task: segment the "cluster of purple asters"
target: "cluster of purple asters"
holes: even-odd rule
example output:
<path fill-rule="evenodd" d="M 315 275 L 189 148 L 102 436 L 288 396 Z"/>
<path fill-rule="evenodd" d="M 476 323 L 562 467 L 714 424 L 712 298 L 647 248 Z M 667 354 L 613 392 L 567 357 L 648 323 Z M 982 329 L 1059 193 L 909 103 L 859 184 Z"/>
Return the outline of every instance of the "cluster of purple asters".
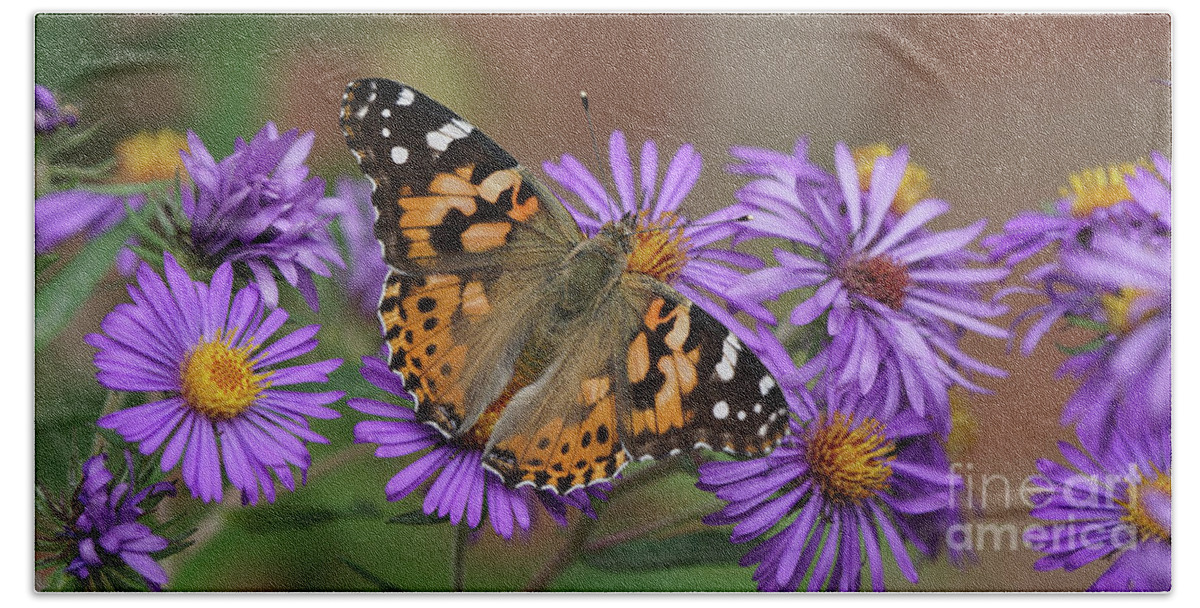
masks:
<path fill-rule="evenodd" d="M 1083 172 L 1072 177 L 1072 188 L 1065 189 L 1051 212 L 1026 212 L 1009 221 L 1003 233 L 984 240 L 993 257 L 1013 266 L 1045 250 L 1051 257 L 1025 274 L 1026 280 L 1039 288 L 1019 287 L 1006 291 L 1042 294 L 1048 302 L 1024 312 L 1017 322 L 1034 319 L 1022 342 L 1021 351 L 1028 355 L 1054 325 L 1065 322 L 1095 331 L 1095 340 L 1080 347 L 1066 349 L 1071 354 L 1058 373 L 1078 377 L 1083 384 L 1063 408 L 1062 423 L 1075 425 L 1082 444 L 1094 453 L 1105 453 L 1125 435 L 1139 435 L 1139 440 L 1153 443 L 1170 430 L 1171 376 L 1171 164 L 1163 155 L 1152 153 L 1152 165 L 1141 163 Z"/>
<path fill-rule="evenodd" d="M 312 462 L 305 442 L 327 443 L 326 439 L 309 428 L 308 418 L 331 419 L 340 414 L 326 406 L 344 397 L 341 391 L 305 392 L 281 388 L 299 384 L 328 382 L 328 374 L 341 366 L 340 358 L 284 367 L 280 364 L 315 350 L 318 325 L 304 327 L 271 341 L 289 317 L 283 309 L 268 310 L 258 287 L 252 284 L 233 293 L 233 273 L 229 261 L 219 266 L 210 283 L 192 280 L 169 253 L 164 254 L 165 281 L 145 263 L 137 271 L 137 285 L 127 287 L 133 303 L 119 305 L 101 322 L 102 333 L 90 334 L 85 341 L 98 350 L 95 356 L 98 382 L 112 390 L 161 393 L 166 397 L 100 417 L 97 425 L 117 431 L 126 441 L 137 443 L 142 454 L 152 454 L 162 446 L 161 469 L 169 472 L 182 460 L 182 479 L 194 496 L 206 502 L 223 498 L 222 472 L 241 493 L 243 503 L 257 504 L 261 489 L 269 503 L 275 499 L 275 479 L 291 491 L 295 488 L 292 466 L 305 473 Z"/>
<path fill-rule="evenodd" d="M 83 464 L 82 479 L 69 504 L 50 507 L 60 521 L 61 531 L 52 538 L 39 539 L 62 547 L 57 558 L 67 562 L 65 571 L 75 577 L 87 588 L 119 587 L 125 578 L 121 573 L 126 567 L 139 575 L 149 589 L 157 591 L 167 582 L 167 574 L 153 556 L 170 547 L 170 542 L 139 520 L 147 513 L 142 502 L 163 495 L 174 495 L 174 485 L 170 482 L 153 483 L 140 488 L 136 488 L 132 457 L 126 452 L 126 480 L 117 480 L 107 467 L 107 455 L 101 454 L 92 457 Z"/>
<path fill-rule="evenodd" d="M 789 437 L 766 458 L 745 462 L 711 462 L 701 466 L 699 486 L 729 503 L 704 521 L 713 525 L 733 525 L 732 542 L 761 541 L 742 558 L 742 566 L 758 565 L 754 578 L 761 590 L 858 590 L 866 570 L 873 590 L 882 590 L 885 555 L 915 584 L 918 575 L 907 550 L 909 543 L 930 557 L 940 552 L 946 532 L 960 520 L 958 503 L 962 480 L 952 472 L 942 443 L 951 425 L 947 390 L 956 385 L 983 392 L 969 377 L 973 371 L 1000 377 L 1005 372 L 972 358 L 956 346 L 966 331 L 1002 339 L 1008 332 L 986 321 L 1006 311 L 986 300 L 981 288 L 1004 279 L 1008 270 L 983 266 L 983 258 L 966 250 L 983 229 L 984 223 L 946 232 L 932 231 L 926 224 L 949 209 L 947 202 L 924 197 L 904 149 L 857 155 L 840 143 L 835 149 L 836 173 L 829 173 L 807 159 L 807 141 L 800 140 L 792 154 L 740 147 L 732 152 L 741 161 L 731 171 L 754 177 L 737 195 L 750 214 L 747 230 L 797 243 L 799 249 L 774 249 L 779 266 L 758 270 L 734 281 L 727 291 L 729 303 L 768 326 L 777 322 L 765 303 L 791 291 L 807 289 L 813 294 L 792 309 L 789 320 L 795 327 L 819 322 L 829 337 L 820 353 L 797 368 L 777 342 L 758 351 L 796 399 Z M 960 564 L 965 555 L 955 552 L 951 559 Z"/>
<path fill-rule="evenodd" d="M 276 273 L 297 289 L 311 309 L 318 309 L 318 296 L 312 275 L 331 276 L 330 265 L 345 267 L 329 227 L 331 222 L 349 203 L 338 197 L 325 197 L 325 180 L 309 174 L 305 161 L 314 141 L 314 133 L 300 134 L 297 129 L 282 133 L 270 122 L 248 142 L 238 137 L 232 154 L 217 162 L 194 132 L 187 133 L 187 148 L 179 151 L 185 173 L 179 194 L 183 217 L 167 240 L 178 245 L 178 257 L 212 270 L 228 261 L 254 278 L 269 306 L 279 306 Z M 91 238 L 110 230 L 125 218 L 127 208 L 139 209 L 148 201 L 145 194 L 118 196 L 81 187 L 47 194 L 35 201 L 35 241 L 38 254 L 47 252 L 83 231 Z M 131 255 L 123 254 L 119 268 L 128 275 L 136 266 Z"/>
<path fill-rule="evenodd" d="M 1003 260 L 1012 267 L 1039 254 L 1044 260 L 1024 275 L 1038 289 L 1022 286 L 1003 292 L 1039 294 L 1047 301 L 1019 315 L 1015 325 L 1033 319 L 1020 347 L 1027 356 L 1056 324 L 1071 325 L 1092 331 L 1094 339 L 1080 347 L 1059 347 L 1069 354 L 1058 374 L 1076 376 L 1082 383 L 1062 409 L 1062 424 L 1072 424 L 1086 452 L 1064 442 L 1059 448 L 1071 469 L 1046 459 L 1037 461 L 1042 476 L 1034 481 L 1044 490 L 1031 515 L 1054 523 L 1031 530 L 1025 540 L 1045 556 L 1034 565 L 1039 570 L 1073 570 L 1102 559 L 1114 561 L 1089 589 L 1095 591 L 1166 591 L 1170 589 L 1171 549 L 1171 163 L 1159 153 L 1150 154 L 1151 161 L 1095 169 L 1073 175 L 1057 201 L 1045 212 L 1026 212 L 1009 221 L 1003 233 L 985 240 L 994 260 Z"/>

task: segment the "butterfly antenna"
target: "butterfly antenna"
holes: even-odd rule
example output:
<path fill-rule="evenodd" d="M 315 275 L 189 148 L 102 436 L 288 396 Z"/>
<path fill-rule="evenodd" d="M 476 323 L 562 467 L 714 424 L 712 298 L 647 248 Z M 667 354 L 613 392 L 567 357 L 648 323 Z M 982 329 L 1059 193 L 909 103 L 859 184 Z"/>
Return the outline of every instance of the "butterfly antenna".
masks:
<path fill-rule="evenodd" d="M 652 224 L 642 229 L 636 230 L 634 234 L 673 229 L 683 229 L 697 227 L 703 227 L 719 225 L 733 222 L 738 223 L 752 221 L 755 216 L 748 214 L 734 218 L 701 222 L 697 222 L 690 220 L 686 220 L 678 225 L 671 227 Z"/>
<path fill-rule="evenodd" d="M 580 93 L 581 102 L 585 116 L 593 148 L 594 157 L 598 171 L 602 171 L 603 164 L 601 160 L 597 138 L 590 112 L 589 103 L 589 98 L 585 90 L 581 90 Z M 606 205 L 612 214 L 613 221 L 621 218 L 621 211 L 610 197 L 607 188 L 601 183 Z"/>

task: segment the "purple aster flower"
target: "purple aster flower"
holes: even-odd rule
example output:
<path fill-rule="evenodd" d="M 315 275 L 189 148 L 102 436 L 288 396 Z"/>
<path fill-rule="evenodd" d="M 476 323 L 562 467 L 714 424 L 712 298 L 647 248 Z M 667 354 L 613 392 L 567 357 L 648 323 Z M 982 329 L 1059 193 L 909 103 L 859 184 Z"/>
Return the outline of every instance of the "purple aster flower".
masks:
<path fill-rule="evenodd" d="M 746 229 L 742 220 L 750 210 L 746 205 L 736 204 L 692 221 L 680 214 L 679 209 L 697 181 L 704 162 L 690 144 L 684 144 L 674 153 L 660 185 L 658 178 L 659 153 L 655 141 L 644 142 L 636 174 L 622 131 L 613 131 L 609 143 L 609 160 L 617 197 L 612 197 L 603 185 L 579 160 L 565 153 L 558 163 L 543 162 L 543 170 L 563 188 L 576 196 L 585 206 L 583 211 L 563 202 L 586 235 L 595 236 L 604 224 L 628 218 L 638 226 L 638 240 L 629 260 L 629 270 L 646 274 L 669 284 L 735 332 L 742 341 L 753 347 L 755 334 L 706 294 L 724 296 L 745 271 L 763 268 L 762 261 L 753 256 L 718 246 L 719 242 L 730 239 L 733 244 L 755 235 Z"/>
<path fill-rule="evenodd" d="M 145 195 L 121 196 L 76 189 L 45 194 L 35 200 L 35 252 L 40 255 L 48 252 L 68 240 L 82 233 L 89 238 L 94 238 L 106 232 L 121 222 L 126 216 L 127 206 L 138 211 L 147 200 Z"/>
<path fill-rule="evenodd" d="M 1063 409 L 1063 424 L 1077 422 L 1080 441 L 1092 452 L 1105 453 L 1115 435 L 1139 429 L 1153 435 L 1170 427 L 1171 267 L 1171 163 L 1158 153 L 1150 154 L 1155 170 L 1131 164 L 1072 175 L 1072 191 L 1065 189 L 1054 214 L 1027 213 L 1009 222 L 1004 233 L 985 240 L 995 259 L 1006 258 L 1010 266 L 1051 245 L 1056 249 L 1054 258 L 1027 273 L 1025 279 L 1041 289 L 1017 286 L 997 294 L 1028 293 L 1043 295 L 1047 301 L 1020 313 L 1013 326 L 1034 319 L 1022 340 L 1021 351 L 1030 355 L 1043 337 L 1062 319 L 1099 331 L 1093 343 L 1074 349 L 1058 374 L 1078 376 L 1084 383 Z"/>
<path fill-rule="evenodd" d="M 388 265 L 383 261 L 381 245 L 374 233 L 375 212 L 371 202 L 372 186 L 368 180 L 340 177 L 337 183 L 337 194 L 339 223 L 348 257 L 349 272 L 337 277 L 342 280 L 351 299 L 364 313 L 374 317 L 377 313 L 384 283 L 388 273 Z"/>
<path fill-rule="evenodd" d="M 188 151 L 180 154 L 196 189 L 184 188 L 182 194 L 183 210 L 191 222 L 190 234 L 192 244 L 200 255 L 215 266 L 226 261 L 245 266 L 252 273 L 266 303 L 273 307 L 278 305 L 278 291 L 271 264 L 284 279 L 299 290 L 311 309 L 318 309 L 317 295 L 312 275 L 330 276 L 329 263 L 344 267 L 329 229 L 333 214 L 324 200 L 325 181 L 318 177 L 309 177 L 309 169 L 304 163 L 314 140 L 314 133 L 300 135 L 297 129 L 280 134 L 273 123 L 268 123 L 249 143 L 238 137 L 232 155 L 216 163 L 196 134 L 188 132 Z"/>
<path fill-rule="evenodd" d="M 1088 591 L 1169 591 L 1171 587 L 1171 466 L 1170 432 L 1159 435 L 1155 441 L 1117 445 L 1105 457 L 1094 458 L 1068 443 L 1060 442 L 1059 448 L 1069 467 L 1043 458 L 1036 463 L 1042 475 L 1032 481 L 1045 491 L 1034 496 L 1033 516 L 1053 523 L 1027 530 L 1025 539 L 1035 550 L 1047 554 L 1033 565 L 1039 572 L 1060 569 L 1072 571 L 1100 559 L 1114 560 Z"/>
<path fill-rule="evenodd" d="M 133 462 L 127 451 L 126 458 L 129 481 L 114 482 L 114 477 L 106 465 L 107 455 L 101 454 L 88 459 L 83 466 L 83 477 L 76 495 L 77 518 L 66 526 L 63 535 L 72 541 L 75 554 L 64 570 L 86 583 L 89 577 L 104 569 L 122 563 L 140 575 L 151 590 L 158 591 L 167 581 L 167 574 L 151 555 L 168 548 L 168 540 L 155 534 L 149 526 L 138 521 L 146 512 L 139 503 L 159 494 L 174 495 L 174 485 L 170 482 L 155 483 L 139 489 L 134 486 Z"/>
<path fill-rule="evenodd" d="M 1079 293 L 1091 295 L 1086 304 L 1086 316 L 1105 327 L 1105 333 L 1096 340 L 1096 348 L 1070 356 L 1058 373 L 1076 375 L 1084 382 L 1065 405 L 1062 416 L 1064 424 L 1078 422 L 1077 431 L 1082 443 L 1095 453 L 1105 453 L 1118 435 L 1154 435 L 1169 431 L 1171 422 L 1171 253 L 1169 241 L 1155 245 L 1129 240 L 1122 235 L 1107 231 L 1096 233 L 1087 249 L 1064 252 L 1061 257 L 1064 276 L 1070 277 Z"/>
<path fill-rule="evenodd" d="M 737 193 L 740 200 L 755 211 L 749 227 L 767 235 L 791 240 L 809 250 L 802 254 L 778 248 L 774 252 L 780 266 L 754 272 L 736 283 L 729 292 L 732 300 L 757 319 L 773 324 L 775 318 L 761 303 L 796 289 L 813 289 L 815 293 L 792 310 L 789 322 L 800 327 L 825 316 L 830 343 L 819 358 L 828 371 L 827 391 L 865 394 L 878 384 L 888 414 L 909 405 L 921 416 L 929 416 L 941 433 L 949 431 L 948 389 L 956 384 L 977 392 L 988 392 L 967 378 L 971 371 L 1001 377 L 1006 373 L 973 358 L 957 347 L 964 330 L 1003 339 L 1008 332 L 983 320 L 1006 312 L 1002 306 L 985 301 L 978 289 L 1006 277 L 1008 270 L 971 265 L 982 258 L 964 250 L 984 229 L 985 221 L 957 230 L 934 232 L 926 224 L 950 209 L 945 201 L 924 198 L 901 214 L 892 207 L 909 162 L 906 148 L 875 159 L 865 192 L 851 152 L 840 142 L 835 149 L 837 175 L 831 175 L 808 161 L 806 140 L 800 140 L 791 156 L 768 150 L 736 148 L 731 153 L 745 163 L 732 167 L 732 172 L 758 176 Z"/>
<path fill-rule="evenodd" d="M 734 525 L 731 542 L 740 543 L 762 538 L 739 562 L 744 566 L 759 564 L 753 577 L 761 591 L 794 591 L 807 579 L 806 590 L 858 590 L 864 567 L 869 570 L 873 590 L 883 591 L 884 545 L 905 577 L 916 584 L 918 575 L 906 549 L 906 540 L 927 555 L 936 555 L 950 525 L 958 521 L 958 495 L 962 480 L 950 472 L 949 464 L 931 424 L 909 410 L 881 419 L 870 414 L 879 406 L 866 397 L 826 407 L 804 392 L 805 411 L 801 417 L 817 412 L 805 425 L 793 420 L 781 446 L 764 458 L 741 462 L 711 461 L 700 466 L 698 487 L 729 503 L 720 511 L 704 518 L 709 525 Z"/>
<path fill-rule="evenodd" d="M 51 133 L 62 126 L 73 127 L 77 122 L 77 116 L 73 108 L 66 106 L 60 106 L 54 94 L 45 86 L 35 84 L 35 133 Z"/>
<path fill-rule="evenodd" d="M 298 467 L 304 475 L 312 462 L 305 442 L 329 442 L 309 428 L 308 418 L 335 419 L 340 413 L 324 406 L 343 397 L 340 391 L 310 393 L 279 389 L 293 384 L 327 382 L 327 375 L 341 364 L 340 358 L 281 368 L 280 364 L 314 350 L 319 326 L 311 325 L 269 342 L 289 317 L 282 308 L 266 312 L 258 288 L 252 285 L 238 291 L 231 301 L 233 274 L 228 261 L 217 269 L 210 284 L 192 280 L 169 253 L 164 255 L 166 283 L 145 263 L 137 271 L 138 285 L 127 288 L 134 303 L 118 305 L 102 322 L 103 334 L 90 334 L 85 341 L 96 349 L 97 380 L 113 390 L 167 393 L 167 398 L 104 415 L 96 424 L 116 431 L 128 441 L 138 443 L 141 452 L 149 455 L 165 445 L 161 460 L 162 471 L 172 470 L 182 460 L 182 478 L 196 498 L 221 501 L 223 464 L 226 478 L 242 493 L 243 503 L 257 504 L 260 488 L 269 503 L 275 499 L 274 475 L 289 491 L 295 488 L 291 467 Z"/>
<path fill-rule="evenodd" d="M 1080 172 L 1070 177 L 1071 188 L 1062 188 L 1058 199 L 1049 211 L 1023 212 L 1008 222 L 1001 234 L 987 236 L 982 242 L 994 261 L 1004 260 L 1010 268 L 1052 245 L 1068 248 L 1079 246 L 1088 240 L 1090 231 L 1108 228 L 1145 231 L 1149 233 L 1170 229 L 1170 162 L 1156 151 L 1151 155 L 1158 177 L 1145 167 L 1130 163 Z"/>
<path fill-rule="evenodd" d="M 485 509 L 494 532 L 509 540 L 517 527 L 528 531 L 534 514 L 529 505 L 539 502 L 560 525 L 566 525 L 566 506 L 574 507 L 595 518 L 591 497 L 603 498 L 611 486 L 605 482 L 578 489 L 563 496 L 525 486 L 515 489 L 506 487 L 501 477 L 483 467 L 482 457 L 486 439 L 473 428 L 471 433 L 458 438 L 447 438 L 433 427 L 418 421 L 413 410 L 403 406 L 371 399 L 353 398 L 346 403 L 359 412 L 384 419 L 360 421 L 354 427 L 355 443 L 377 443 L 376 456 L 382 458 L 404 456 L 426 450 L 424 454 L 398 472 L 387 484 L 385 490 L 388 501 L 399 501 L 432 479 L 422 507 L 426 514 L 449 518 L 450 524 L 457 525 L 464 520 L 473 529 L 482 522 Z M 412 400 L 401 379 L 379 358 L 364 357 L 361 374 L 373 385 L 400 399 Z"/>

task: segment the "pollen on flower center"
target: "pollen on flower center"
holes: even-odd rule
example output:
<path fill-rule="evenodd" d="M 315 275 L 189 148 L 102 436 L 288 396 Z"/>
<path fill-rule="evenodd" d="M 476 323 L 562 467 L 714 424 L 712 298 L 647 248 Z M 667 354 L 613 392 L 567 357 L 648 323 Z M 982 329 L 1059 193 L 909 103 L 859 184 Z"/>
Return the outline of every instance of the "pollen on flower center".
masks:
<path fill-rule="evenodd" d="M 630 272 L 645 274 L 664 282 L 670 283 L 679 277 L 688 259 L 690 248 L 689 238 L 685 234 L 678 216 L 672 213 L 666 213 L 655 219 L 650 219 L 648 211 L 639 213 L 633 240 L 632 252 L 628 256 L 626 269 Z"/>
<path fill-rule="evenodd" d="M 895 459 L 895 446 L 884 434 L 884 424 L 870 417 L 854 427 L 850 418 L 836 412 L 832 419 L 824 418 L 815 423 L 815 429 L 810 432 L 806 447 L 806 454 L 811 476 L 828 500 L 838 503 L 858 503 L 887 489 L 892 470 L 890 463 Z"/>
<path fill-rule="evenodd" d="M 886 305 L 895 310 L 899 310 L 903 303 L 906 289 L 911 280 L 906 268 L 889 256 L 881 255 L 869 259 L 851 258 L 838 269 L 837 275 L 849 291 L 875 300 Z"/>
<path fill-rule="evenodd" d="M 1125 509 L 1126 513 L 1121 519 L 1137 530 L 1139 540 L 1157 539 L 1167 543 L 1171 542 L 1170 520 L 1171 496 L 1171 478 L 1169 473 L 1163 473 L 1155 468 L 1153 480 L 1142 476 L 1139 482 L 1129 486 L 1125 500 L 1115 501 Z"/>
<path fill-rule="evenodd" d="M 269 386 L 269 378 L 273 372 L 255 373 L 250 353 L 255 348 L 253 344 L 233 348 L 229 340 L 222 340 L 219 334 L 216 340 L 200 344 L 184 360 L 181 367 L 181 394 L 187 405 L 212 420 L 228 420 L 236 417 L 253 405 L 262 391 Z"/>
<path fill-rule="evenodd" d="M 1137 165 L 1145 165 L 1144 160 L 1136 164 L 1127 163 L 1094 168 L 1076 173 L 1069 177 L 1069 187 L 1060 188 L 1060 197 L 1071 199 L 1071 213 L 1076 217 L 1082 218 L 1090 216 L 1095 210 L 1110 207 L 1122 201 L 1130 200 L 1132 196 L 1125 183 L 1126 176 L 1135 174 Z"/>

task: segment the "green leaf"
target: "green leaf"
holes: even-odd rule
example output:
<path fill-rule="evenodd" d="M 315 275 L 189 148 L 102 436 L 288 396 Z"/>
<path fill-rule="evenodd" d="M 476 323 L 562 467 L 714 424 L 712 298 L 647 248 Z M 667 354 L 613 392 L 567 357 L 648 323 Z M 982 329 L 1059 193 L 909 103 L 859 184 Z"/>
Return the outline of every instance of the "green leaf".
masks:
<path fill-rule="evenodd" d="M 582 561 L 589 566 L 606 571 L 639 571 L 674 568 L 710 564 L 735 564 L 746 548 L 737 546 L 730 542 L 728 530 L 713 529 L 664 539 L 644 538 L 630 541 L 584 555 Z"/>
<path fill-rule="evenodd" d="M 1094 351 L 1104 346 L 1107 342 L 1104 337 L 1099 337 L 1084 345 L 1076 347 L 1071 347 L 1059 344 L 1057 345 L 1061 352 L 1072 356 L 1087 352 Z"/>
<path fill-rule="evenodd" d="M 113 229 L 88 243 L 76 256 L 41 289 L 35 295 L 35 352 L 39 351 L 52 341 L 67 325 L 98 283 L 112 268 L 116 257 L 129 235 L 128 225 L 124 222 Z"/>
<path fill-rule="evenodd" d="M 1103 333 L 1108 333 L 1109 331 L 1106 324 L 1100 323 L 1086 317 L 1075 315 L 1065 315 L 1065 320 L 1071 325 Z"/>
<path fill-rule="evenodd" d="M 420 508 L 415 510 L 400 514 L 388 519 L 388 523 L 407 525 L 430 525 L 444 522 L 445 520 L 435 515 L 427 515 Z"/>
<path fill-rule="evenodd" d="M 50 252 L 35 257 L 35 275 L 39 275 L 55 264 L 61 257 L 58 253 Z"/>

